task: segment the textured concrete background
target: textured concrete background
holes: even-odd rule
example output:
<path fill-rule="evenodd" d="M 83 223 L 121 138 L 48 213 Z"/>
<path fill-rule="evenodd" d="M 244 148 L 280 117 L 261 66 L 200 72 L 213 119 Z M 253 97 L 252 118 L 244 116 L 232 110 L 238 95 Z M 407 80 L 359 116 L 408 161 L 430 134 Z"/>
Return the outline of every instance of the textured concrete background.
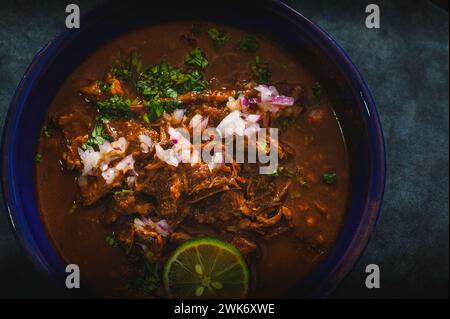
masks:
<path fill-rule="evenodd" d="M 366 250 L 354 269 L 333 294 L 337 298 L 384 297 L 448 297 L 448 262 L 449 246 L 448 229 L 449 147 L 448 141 L 449 109 L 448 75 L 449 69 L 449 23 L 448 14 L 426 1 L 385 1 L 379 0 L 365 1 L 291 0 L 287 1 L 334 36 L 358 66 L 372 90 L 378 105 L 386 139 L 388 159 L 388 177 L 385 198 L 380 221 Z M 65 1 L 2 0 L 0 4 L 0 118 L 2 123 L 15 88 L 34 55 L 55 33 L 64 28 L 64 14 Z M 40 278 L 22 252 L 11 231 L 4 208 L 0 207 L 0 297 L 46 297 L 55 295 L 47 286 L 44 278 Z M 381 30 L 369 30 L 364 27 L 365 5 L 376 2 L 381 8 Z M 365 265 L 375 263 L 381 267 L 381 289 L 369 290 L 364 287 Z M 93 1 L 79 0 L 66 3 L 78 3 L 83 12 Z"/>

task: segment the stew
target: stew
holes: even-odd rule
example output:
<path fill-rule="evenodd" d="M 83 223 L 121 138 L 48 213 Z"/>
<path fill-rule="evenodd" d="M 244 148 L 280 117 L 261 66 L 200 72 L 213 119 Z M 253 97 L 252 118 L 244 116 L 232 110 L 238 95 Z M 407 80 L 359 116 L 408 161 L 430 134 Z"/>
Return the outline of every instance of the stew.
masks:
<path fill-rule="evenodd" d="M 228 26 L 195 21 L 163 24 L 145 28 L 120 36 L 96 51 L 73 72 L 62 85 L 48 112 L 38 144 L 36 159 L 36 186 L 41 215 L 54 246 L 64 260 L 80 266 L 82 280 L 100 295 L 110 297 L 218 297 L 223 296 L 282 297 L 311 272 L 333 247 L 345 218 L 349 181 L 348 159 L 339 124 L 328 96 L 306 65 L 301 64 L 293 53 L 260 34 L 253 34 Z M 235 141 L 244 136 L 246 151 L 253 145 L 265 155 L 276 149 L 279 164 L 272 171 L 261 174 L 262 162 L 238 161 L 236 154 L 226 160 L 223 145 L 210 154 L 209 160 L 189 161 L 207 147 L 217 135 Z M 264 128 L 278 128 L 278 138 L 271 134 L 251 145 L 250 137 Z M 188 133 L 212 131 L 196 148 L 191 136 L 180 134 L 180 128 Z M 200 281 L 190 286 L 183 276 L 198 276 Z M 215 256 L 213 265 L 207 270 L 211 256 Z"/>

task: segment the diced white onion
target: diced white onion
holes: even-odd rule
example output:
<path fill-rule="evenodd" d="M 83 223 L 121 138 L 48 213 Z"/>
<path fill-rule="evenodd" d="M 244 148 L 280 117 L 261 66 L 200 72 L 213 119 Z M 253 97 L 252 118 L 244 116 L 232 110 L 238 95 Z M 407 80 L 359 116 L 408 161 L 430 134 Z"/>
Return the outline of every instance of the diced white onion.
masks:
<path fill-rule="evenodd" d="M 148 153 L 153 146 L 154 146 L 152 141 L 151 137 L 148 136 L 144 134 L 142 134 L 138 136 L 139 141 L 141 142 L 140 146 L 143 153 Z"/>
<path fill-rule="evenodd" d="M 91 175 L 93 174 L 93 170 L 99 166 L 100 162 L 101 156 L 100 152 L 97 152 L 91 148 L 84 150 L 80 148 L 78 148 L 78 152 L 81 160 L 83 164 L 83 167 L 82 176 Z"/>
<path fill-rule="evenodd" d="M 114 168 L 110 168 L 108 169 L 102 173 L 102 176 L 105 180 L 107 184 L 109 184 L 113 183 L 118 173 Z"/>
<path fill-rule="evenodd" d="M 179 162 L 176 155 L 174 150 L 172 148 L 165 150 L 158 144 L 157 143 L 155 147 L 156 155 L 161 161 L 165 162 L 170 165 L 177 167 L 179 163 Z"/>
<path fill-rule="evenodd" d="M 190 123 L 189 124 L 190 127 L 193 128 L 198 127 L 196 126 L 201 125 L 202 120 L 202 116 L 199 114 L 195 114 L 191 119 Z"/>
<path fill-rule="evenodd" d="M 177 109 L 173 111 L 172 116 L 172 123 L 174 124 L 178 124 L 182 122 L 184 116 L 185 110 L 183 109 Z"/>
<path fill-rule="evenodd" d="M 226 137 L 235 134 L 241 136 L 253 134 L 259 129 L 259 125 L 257 122 L 260 118 L 260 116 L 256 114 L 252 114 L 246 115 L 245 120 L 240 116 L 242 116 L 241 112 L 237 111 L 233 111 L 224 118 L 219 124 L 217 128 L 223 137 Z"/>

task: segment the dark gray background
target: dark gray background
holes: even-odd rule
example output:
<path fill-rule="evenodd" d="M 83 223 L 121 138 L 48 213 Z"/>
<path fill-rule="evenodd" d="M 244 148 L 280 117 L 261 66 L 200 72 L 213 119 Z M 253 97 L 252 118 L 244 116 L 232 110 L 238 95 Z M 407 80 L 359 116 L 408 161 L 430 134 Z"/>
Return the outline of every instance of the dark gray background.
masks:
<path fill-rule="evenodd" d="M 344 48 L 363 74 L 373 92 L 379 109 L 386 140 L 388 163 L 388 177 L 381 217 L 367 249 L 351 273 L 331 296 L 338 298 L 385 297 L 448 297 L 448 229 L 449 147 L 448 140 L 449 106 L 448 76 L 449 68 L 449 22 L 447 13 L 427 1 L 384 1 L 378 0 L 356 1 L 293 0 L 286 1 L 330 33 Z M 66 1 L 18 1 L 2 0 L 0 4 L 0 118 L 2 123 L 15 88 L 35 53 L 51 39 L 54 34 L 64 28 Z M 6 213 L 2 205 L 0 211 L 0 297 L 55 297 L 44 278 L 39 277 L 17 243 L 8 222 Z M 365 266 L 370 263 L 378 264 L 381 269 L 381 289 L 369 290 L 364 286 Z M 375 3 L 381 7 L 381 30 L 365 29 L 365 5 Z M 84 12 L 93 1 L 79 0 L 66 3 L 78 3 Z"/>

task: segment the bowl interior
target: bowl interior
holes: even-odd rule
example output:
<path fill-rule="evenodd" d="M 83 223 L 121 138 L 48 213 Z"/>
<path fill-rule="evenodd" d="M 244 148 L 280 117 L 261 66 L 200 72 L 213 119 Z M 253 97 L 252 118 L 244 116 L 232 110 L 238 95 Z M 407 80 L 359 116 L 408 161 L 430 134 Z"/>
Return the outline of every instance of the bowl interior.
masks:
<path fill-rule="evenodd" d="M 289 296 L 320 296 L 330 291 L 349 270 L 363 250 L 377 218 L 384 188 L 384 149 L 382 133 L 373 100 L 361 76 L 342 50 L 329 36 L 308 20 L 282 3 L 272 1 L 244 2 L 230 1 L 219 9 L 219 4 L 204 3 L 196 6 L 186 1 L 177 3 L 178 8 L 174 11 L 172 2 L 158 3 L 159 8 L 131 0 L 124 2 L 110 2 L 102 4 L 84 16 L 81 21 L 81 29 L 64 31 L 38 53 L 20 84 L 12 101 L 3 135 L 2 158 L 3 190 L 13 225 L 22 244 L 38 268 L 56 278 L 64 275 L 64 263 L 58 256 L 48 239 L 37 208 L 34 181 L 34 170 L 36 141 L 47 110 L 63 81 L 91 52 L 112 38 L 141 26 L 173 20 L 203 18 L 263 33 L 285 45 L 300 58 L 304 59 L 321 82 L 331 94 L 348 149 L 351 169 L 351 193 L 348 203 L 348 216 L 339 238 L 330 254 Z M 124 14 L 130 7 L 141 8 L 130 14 Z M 170 12 L 169 18 L 160 12 Z"/>

